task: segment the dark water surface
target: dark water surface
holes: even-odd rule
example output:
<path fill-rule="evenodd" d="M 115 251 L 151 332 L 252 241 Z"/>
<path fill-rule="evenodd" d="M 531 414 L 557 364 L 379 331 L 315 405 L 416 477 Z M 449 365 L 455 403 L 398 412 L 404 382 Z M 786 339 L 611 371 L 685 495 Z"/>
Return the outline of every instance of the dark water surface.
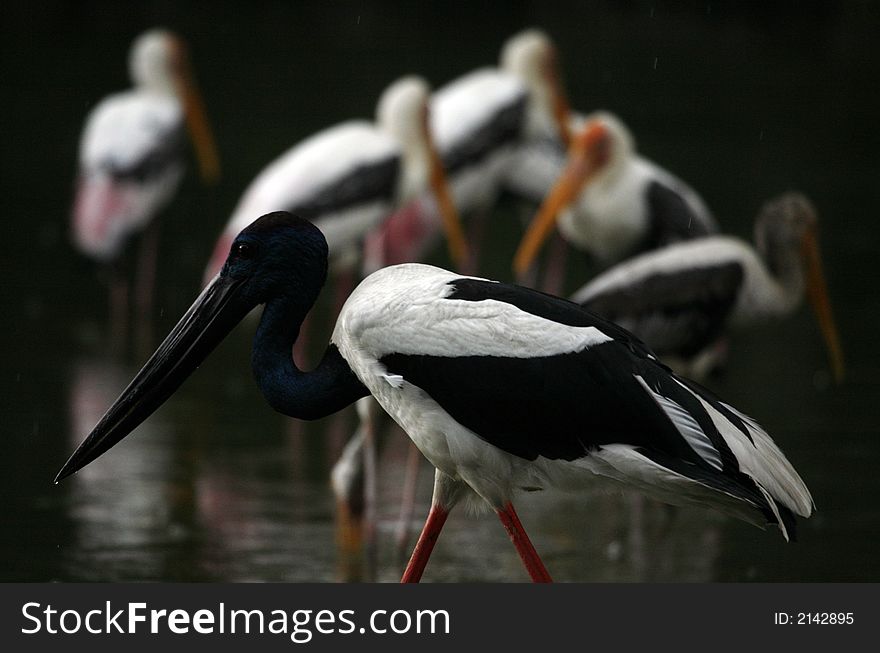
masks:
<path fill-rule="evenodd" d="M 165 334 L 193 299 L 213 243 L 247 183 L 271 158 L 320 128 L 351 117 L 370 117 L 383 86 L 401 74 L 419 72 L 437 86 L 473 68 L 495 62 L 503 39 L 523 27 L 541 25 L 558 42 L 572 103 L 578 110 L 613 109 L 632 127 L 640 149 L 700 189 L 727 232 L 750 238 L 752 217 L 765 199 L 793 187 L 808 193 L 819 209 L 827 275 L 849 368 L 845 384 L 832 385 L 820 335 L 806 307 L 789 319 L 733 336 L 728 373 L 710 384 L 724 398 L 761 421 L 793 461 L 813 492 L 819 512 L 802 526 L 798 544 L 703 510 L 669 512 L 660 505 L 596 485 L 575 496 L 549 492 L 520 499 L 520 515 L 556 579 L 595 581 L 879 581 L 880 367 L 875 338 L 880 309 L 877 287 L 880 205 L 878 3 L 778 3 L 768 10 L 707 1 L 680 11 L 663 2 L 354 3 L 157 3 L 7 3 L 2 21 L 3 147 L 0 158 L 3 205 L 2 366 L 0 393 L 3 527 L 0 531 L 0 580 L 250 580 L 329 581 L 339 578 L 328 471 L 345 439 L 320 422 L 303 430 L 268 409 L 251 381 L 249 355 L 252 322 L 239 328 L 165 406 L 124 443 L 59 487 L 51 484 L 55 472 L 144 360 L 135 353 L 119 358 L 108 354 L 105 293 L 91 264 L 72 251 L 66 233 L 77 143 L 84 116 L 103 94 L 127 87 L 126 53 L 132 37 L 147 27 L 164 24 L 186 35 L 219 144 L 224 178 L 215 188 L 202 187 L 192 174 L 163 218 L 156 331 Z M 426 573 L 426 581 L 524 581 L 520 564 L 496 518 L 453 513 Z M 378 580 L 396 581 L 403 566 L 394 555 L 393 534 L 407 441 L 394 430 L 381 459 Z M 506 200 L 493 217 L 484 273 L 506 279 L 519 232 L 512 219 L 522 208 Z M 432 476 L 426 462 L 420 477 L 417 518 L 427 510 Z M 570 289 L 585 281 L 586 266 L 571 267 Z"/>

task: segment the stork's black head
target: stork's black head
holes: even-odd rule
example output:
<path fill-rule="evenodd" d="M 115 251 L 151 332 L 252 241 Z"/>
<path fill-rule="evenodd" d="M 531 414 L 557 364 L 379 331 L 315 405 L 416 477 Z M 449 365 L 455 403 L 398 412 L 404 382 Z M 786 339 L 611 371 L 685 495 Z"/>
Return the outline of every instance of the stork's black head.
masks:
<path fill-rule="evenodd" d="M 327 273 L 328 247 L 322 232 L 309 221 L 283 211 L 278 211 L 260 217 L 241 232 L 232 243 L 229 254 L 219 276 L 241 285 L 240 292 L 243 300 L 256 305 L 264 303 L 279 295 L 309 295 L 306 300 L 311 302 L 325 281 Z"/>

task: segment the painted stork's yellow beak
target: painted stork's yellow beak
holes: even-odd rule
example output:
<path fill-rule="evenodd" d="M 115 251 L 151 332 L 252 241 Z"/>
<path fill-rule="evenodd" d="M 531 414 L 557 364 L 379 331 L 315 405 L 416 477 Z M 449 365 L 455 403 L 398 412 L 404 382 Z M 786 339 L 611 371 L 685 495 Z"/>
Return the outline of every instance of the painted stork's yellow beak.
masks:
<path fill-rule="evenodd" d="M 450 256 L 456 267 L 460 269 L 465 265 L 469 257 L 469 253 L 464 233 L 459 215 L 452 198 L 444 167 L 431 134 L 429 123 L 429 112 L 425 110 L 423 121 L 424 136 L 428 151 L 429 163 L 429 183 L 441 215 Z"/>
<path fill-rule="evenodd" d="M 177 38 L 174 43 L 175 51 L 175 64 L 174 81 L 178 95 L 182 102 L 187 126 L 195 151 L 202 179 L 206 183 L 215 183 L 220 177 L 220 165 L 216 147 L 201 95 L 196 84 L 185 45 Z"/>
<path fill-rule="evenodd" d="M 813 308 L 828 350 L 832 373 L 837 383 L 842 382 L 845 373 L 843 353 L 828 296 L 826 281 L 824 277 L 818 241 L 817 227 L 814 223 L 804 233 L 801 244 L 801 252 L 805 270 L 807 296 Z"/>
<path fill-rule="evenodd" d="M 561 211 L 576 198 L 607 162 L 610 154 L 610 144 L 607 128 L 599 121 L 590 121 L 581 132 L 575 135 L 569 148 L 568 162 L 555 186 L 550 191 L 529 227 L 521 242 L 514 259 L 514 271 L 517 276 L 524 274 L 530 267 L 541 247 L 551 233 Z"/>

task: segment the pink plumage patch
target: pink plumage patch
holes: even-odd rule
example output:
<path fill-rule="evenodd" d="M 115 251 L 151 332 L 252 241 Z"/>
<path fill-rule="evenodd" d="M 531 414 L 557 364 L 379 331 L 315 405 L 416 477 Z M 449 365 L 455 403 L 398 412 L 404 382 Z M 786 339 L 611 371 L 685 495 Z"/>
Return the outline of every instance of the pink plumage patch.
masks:
<path fill-rule="evenodd" d="M 381 234 L 381 248 L 384 265 L 392 265 L 421 259 L 424 251 L 441 232 L 441 225 L 439 220 L 428 208 L 425 203 L 417 200 L 406 204 L 383 223 Z"/>
<path fill-rule="evenodd" d="M 84 253 L 102 259 L 109 259 L 118 255 L 128 234 L 136 228 L 141 220 L 136 193 L 107 177 L 79 179 L 74 207 L 73 226 L 75 243 Z"/>

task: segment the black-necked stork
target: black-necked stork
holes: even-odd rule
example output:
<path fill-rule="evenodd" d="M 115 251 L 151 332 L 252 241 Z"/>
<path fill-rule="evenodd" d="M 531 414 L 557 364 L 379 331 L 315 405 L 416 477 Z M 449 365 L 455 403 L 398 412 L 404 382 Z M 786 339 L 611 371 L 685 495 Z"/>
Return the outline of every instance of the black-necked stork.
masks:
<path fill-rule="evenodd" d="M 616 116 L 606 112 L 598 112 L 587 116 L 582 127 L 572 138 L 567 163 L 556 184 L 548 193 L 521 243 L 514 260 L 514 271 L 521 276 L 529 269 L 541 246 L 556 225 L 562 236 L 575 247 L 585 251 L 603 265 L 608 265 L 639 252 L 657 248 L 673 242 L 704 236 L 717 231 L 716 223 L 698 194 L 682 181 L 656 164 L 637 154 L 631 133 Z"/>
<path fill-rule="evenodd" d="M 569 138 L 570 122 L 568 102 L 560 77 L 556 47 L 546 33 L 530 28 L 511 37 L 501 47 L 498 67 L 483 67 L 454 79 L 435 91 L 431 99 L 431 130 L 448 176 L 455 205 L 462 215 L 479 216 L 491 209 L 504 187 L 518 191 L 520 185 L 544 184 L 541 189 L 546 192 L 558 174 L 557 160 L 548 165 L 543 157 L 522 157 L 528 145 L 537 143 L 563 152 Z M 433 197 L 425 194 L 401 208 L 371 236 L 366 256 L 366 270 L 371 272 L 385 265 L 422 260 L 439 235 L 440 215 Z M 511 179 L 522 176 L 529 181 L 511 184 Z"/>
<path fill-rule="evenodd" d="M 432 507 L 403 579 L 417 582 L 449 510 L 462 499 L 477 499 L 497 512 L 534 581 L 551 580 L 518 519 L 511 503 L 515 491 L 554 485 L 576 487 L 589 472 L 631 485 L 669 502 L 708 505 L 755 524 L 776 523 L 786 538 L 794 536 L 794 515 L 809 516 L 814 506 L 808 489 L 778 447 L 755 421 L 668 370 L 643 344 L 621 328 L 568 301 L 525 288 L 457 274 L 419 263 L 387 267 L 363 279 L 344 305 L 321 363 L 311 373 L 298 370 L 291 355 L 292 344 L 326 277 L 328 250 L 324 236 L 311 223 L 281 211 L 258 218 L 235 239 L 223 268 L 59 472 L 56 481 L 70 475 L 116 444 L 161 405 L 244 316 L 260 303 L 265 306 L 254 340 L 252 366 L 258 385 L 272 408 L 301 419 L 319 419 L 370 393 L 401 426 L 437 469 Z"/>
<path fill-rule="evenodd" d="M 222 267 L 232 241 L 255 217 L 271 211 L 282 210 L 294 212 L 314 222 L 325 235 L 330 249 L 331 265 L 338 270 L 350 270 L 359 260 L 363 241 L 368 232 L 380 225 L 397 207 L 426 190 L 430 191 L 438 205 L 453 259 L 464 260 L 466 248 L 455 206 L 451 200 L 444 171 L 429 128 L 428 102 L 430 95 L 428 84 L 420 77 L 408 76 L 396 81 L 384 91 L 377 104 L 375 123 L 364 120 L 352 120 L 325 129 L 295 145 L 264 168 L 248 186 L 218 240 L 205 271 L 204 282 L 209 282 Z"/>
<path fill-rule="evenodd" d="M 203 178 L 213 182 L 219 175 L 218 158 L 201 99 L 196 88 L 182 39 L 166 30 L 154 29 L 139 36 L 132 45 L 128 60 L 134 89 L 105 97 L 89 114 L 80 140 L 76 195 L 72 213 L 72 237 L 77 248 L 85 254 L 100 261 L 112 262 L 120 255 L 129 237 L 145 229 L 171 199 L 179 184 L 185 169 L 184 131 L 188 128 Z M 147 309 L 150 300 L 155 253 L 149 254 L 157 236 L 153 233 L 146 246 L 140 304 Z M 123 310 L 118 304 L 113 310 Z"/>
<path fill-rule="evenodd" d="M 695 377 L 702 376 L 716 364 L 716 356 L 721 350 L 715 345 L 729 326 L 735 328 L 791 314 L 801 303 L 805 293 L 812 303 L 828 348 L 834 378 L 841 380 L 844 371 L 843 356 L 827 295 L 818 246 L 816 212 L 809 200 L 799 193 L 787 193 L 763 205 L 755 223 L 755 247 L 735 237 L 718 235 L 672 245 L 657 251 L 645 253 L 611 268 L 577 291 L 571 299 L 592 311 L 625 327 L 649 345 L 656 354 L 679 371 Z"/>

